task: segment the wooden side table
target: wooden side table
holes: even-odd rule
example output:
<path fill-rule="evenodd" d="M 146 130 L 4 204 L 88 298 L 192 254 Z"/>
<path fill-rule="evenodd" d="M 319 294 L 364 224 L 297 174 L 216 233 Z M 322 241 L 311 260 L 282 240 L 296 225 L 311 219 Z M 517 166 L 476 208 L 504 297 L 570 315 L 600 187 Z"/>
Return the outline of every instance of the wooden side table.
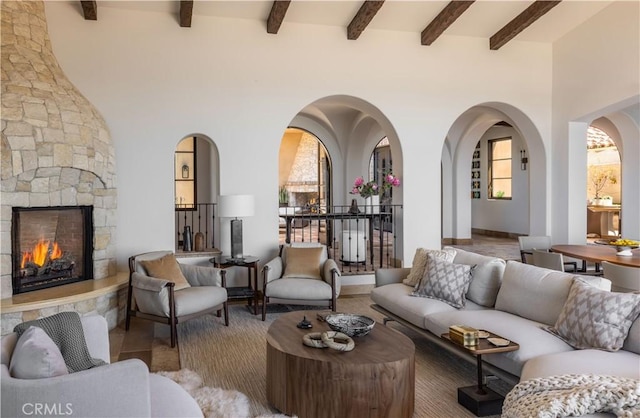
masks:
<path fill-rule="evenodd" d="M 253 306 L 253 314 L 258 315 L 259 294 L 258 289 L 258 267 L 259 257 L 248 256 L 241 259 L 235 259 L 227 255 L 219 255 L 208 260 L 217 268 L 226 269 L 232 267 L 246 267 L 248 270 L 248 281 L 247 286 L 243 286 L 227 287 L 227 294 L 228 300 L 241 300 L 246 299 L 249 307 Z"/>
<path fill-rule="evenodd" d="M 515 351 L 519 349 L 519 345 L 511 340 L 507 346 L 496 346 L 492 344 L 485 338 L 479 339 L 478 346 L 468 346 L 460 344 L 452 340 L 447 332 L 440 337 L 465 350 L 476 357 L 477 367 L 477 385 L 458 388 L 458 403 L 462 405 L 477 416 L 483 416 L 501 414 L 504 397 L 487 387 L 484 383 L 482 364 L 482 355 Z M 489 338 L 503 338 L 495 334 L 489 332 Z"/>

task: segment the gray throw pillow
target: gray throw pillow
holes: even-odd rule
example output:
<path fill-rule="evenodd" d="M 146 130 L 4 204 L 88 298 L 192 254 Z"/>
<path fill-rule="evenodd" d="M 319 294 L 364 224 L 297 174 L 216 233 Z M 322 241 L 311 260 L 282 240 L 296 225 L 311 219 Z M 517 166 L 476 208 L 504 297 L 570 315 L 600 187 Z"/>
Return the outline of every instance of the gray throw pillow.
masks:
<path fill-rule="evenodd" d="M 39 379 L 65 375 L 69 373 L 63 357 L 59 348 L 43 329 L 31 325 L 20 337 L 17 342 L 10 363 L 9 372 L 14 378 L 23 379 Z"/>
<path fill-rule="evenodd" d="M 462 264 L 456 264 L 438 259 L 435 255 L 429 254 L 427 257 L 428 261 L 425 273 L 416 290 L 410 294 L 413 296 L 424 297 L 440 300 L 456 308 L 463 308 L 465 305 L 465 298 L 471 279 L 473 270 L 475 266 L 471 266 Z"/>
<path fill-rule="evenodd" d="M 609 351 L 617 351 L 622 347 L 631 326 L 640 313 L 640 294 L 630 293 L 609 292 L 595 287 L 581 280 L 576 278 L 571 286 L 567 300 L 554 326 L 545 329 L 563 340 L 576 349 L 587 349 L 591 348 Z"/>

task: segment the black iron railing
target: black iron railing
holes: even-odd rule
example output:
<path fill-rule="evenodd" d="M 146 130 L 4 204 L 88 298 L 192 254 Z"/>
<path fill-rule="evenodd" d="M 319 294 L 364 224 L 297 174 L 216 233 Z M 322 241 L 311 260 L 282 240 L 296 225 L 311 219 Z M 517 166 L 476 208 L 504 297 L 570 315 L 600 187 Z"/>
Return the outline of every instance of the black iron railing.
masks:
<path fill-rule="evenodd" d="M 185 227 L 188 227 L 191 234 L 191 250 L 195 250 L 196 240 L 196 235 L 199 233 L 203 235 L 204 243 L 204 251 L 210 251 L 216 247 L 216 234 L 215 221 L 216 203 L 204 203 L 202 204 L 190 205 L 186 208 L 176 204 L 175 211 L 175 251 L 183 251 L 185 243 L 184 237 L 185 231 Z"/>

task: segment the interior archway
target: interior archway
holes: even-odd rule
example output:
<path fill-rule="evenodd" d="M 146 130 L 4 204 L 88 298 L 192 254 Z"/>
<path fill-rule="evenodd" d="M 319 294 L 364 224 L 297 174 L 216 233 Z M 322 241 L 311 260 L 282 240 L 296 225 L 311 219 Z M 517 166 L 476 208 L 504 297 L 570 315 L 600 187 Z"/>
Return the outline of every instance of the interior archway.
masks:
<path fill-rule="evenodd" d="M 545 152 L 541 136 L 532 121 L 520 110 L 509 104 L 492 102 L 478 105 L 469 109 L 459 116 L 450 128 L 442 152 L 443 184 L 452 184 L 451 196 L 443 193 L 443 213 L 450 212 L 450 225 L 444 217 L 443 233 L 450 232 L 451 236 L 443 236 L 443 241 L 450 243 L 469 243 L 472 235 L 472 162 L 476 146 L 490 128 L 501 122 L 506 122 L 522 141 L 520 152 L 523 158 L 527 158 L 526 164 L 522 166 L 527 173 L 527 183 L 529 188 L 527 210 L 528 226 L 520 231 L 503 231 L 517 233 L 547 235 L 547 184 Z M 481 159 L 481 166 L 487 160 Z M 536 199 L 529 199 L 529 196 L 536 196 Z M 520 161 L 515 162 L 520 166 Z"/>

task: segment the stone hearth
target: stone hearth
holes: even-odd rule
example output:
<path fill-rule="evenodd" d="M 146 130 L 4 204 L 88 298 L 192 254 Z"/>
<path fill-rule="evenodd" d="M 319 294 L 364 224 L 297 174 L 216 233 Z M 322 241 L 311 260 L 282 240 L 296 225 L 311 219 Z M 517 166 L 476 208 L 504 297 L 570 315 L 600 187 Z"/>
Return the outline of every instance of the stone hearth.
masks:
<path fill-rule="evenodd" d="M 54 56 L 48 34 L 43 1 L 5 1 L 1 3 L 2 35 L 1 62 L 2 81 L 1 150 L 2 163 L 1 176 L 0 238 L 1 242 L 0 296 L 4 299 L 12 297 L 11 272 L 11 216 L 13 207 L 33 207 L 93 205 L 94 241 L 93 245 L 94 279 L 99 280 L 116 275 L 115 244 L 116 220 L 116 196 L 115 153 L 106 124 L 99 112 L 67 79 Z"/>

